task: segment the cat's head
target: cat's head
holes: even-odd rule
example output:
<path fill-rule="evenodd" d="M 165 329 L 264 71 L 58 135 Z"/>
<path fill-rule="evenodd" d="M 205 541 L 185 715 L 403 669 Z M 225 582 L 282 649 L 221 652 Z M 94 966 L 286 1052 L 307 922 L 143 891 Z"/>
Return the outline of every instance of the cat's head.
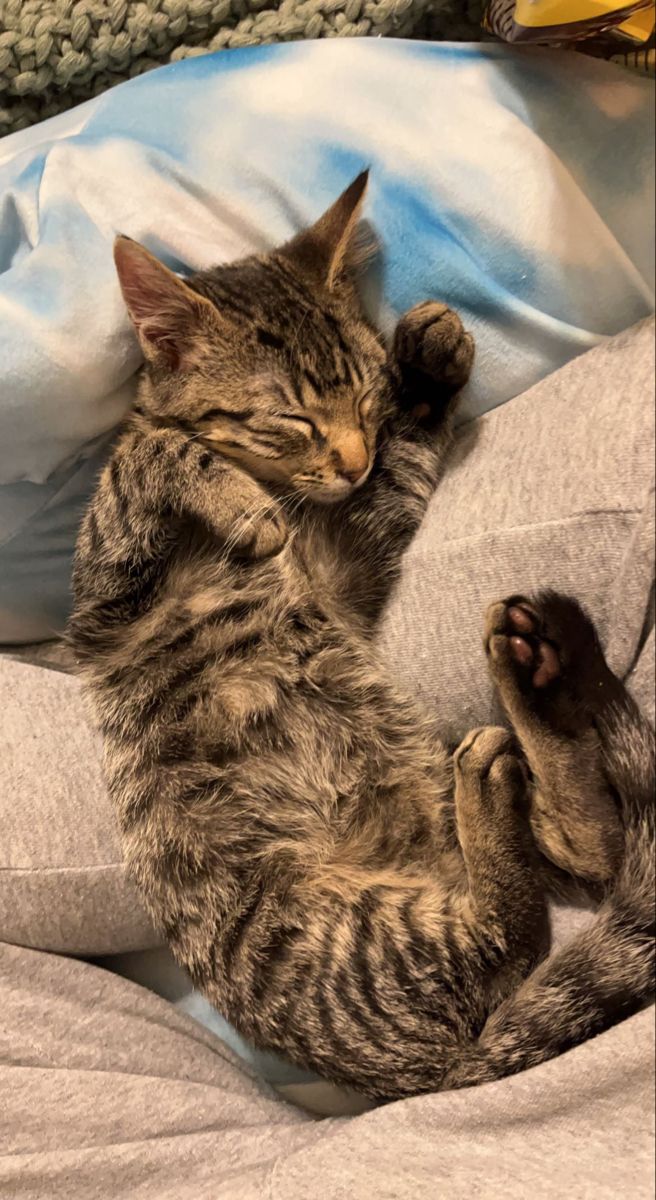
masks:
<path fill-rule="evenodd" d="M 183 282 L 136 242 L 119 237 L 114 251 L 121 288 L 147 363 L 140 401 L 151 416 L 175 423 L 257 477 L 324 503 L 342 499 L 366 479 L 372 464 L 378 434 L 390 400 L 385 350 L 362 314 L 353 282 L 355 232 L 367 181 L 366 172 L 353 183 L 314 225 L 273 253 L 204 271 Z"/>

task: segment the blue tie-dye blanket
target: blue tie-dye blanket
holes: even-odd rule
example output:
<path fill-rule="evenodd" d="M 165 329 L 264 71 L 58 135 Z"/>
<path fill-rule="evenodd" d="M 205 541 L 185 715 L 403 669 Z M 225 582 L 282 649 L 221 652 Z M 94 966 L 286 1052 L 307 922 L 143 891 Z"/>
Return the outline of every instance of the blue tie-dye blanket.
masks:
<path fill-rule="evenodd" d="M 139 356 L 114 277 L 110 243 L 118 230 L 142 241 L 181 272 L 270 247 L 316 216 L 365 164 L 372 167 L 367 213 L 382 240 L 382 253 L 366 278 L 366 301 L 387 329 L 402 310 L 424 297 L 439 296 L 459 308 L 478 339 L 477 369 L 464 406 L 465 416 L 482 412 L 520 392 L 571 357 L 650 312 L 653 306 L 652 83 L 583 56 L 493 47 L 383 41 L 323 41 L 239 51 L 189 60 L 138 78 L 68 113 L 0 142 L 0 639 L 26 640 L 56 631 L 65 617 L 70 556 L 78 517 L 108 436 L 132 397 Z"/>

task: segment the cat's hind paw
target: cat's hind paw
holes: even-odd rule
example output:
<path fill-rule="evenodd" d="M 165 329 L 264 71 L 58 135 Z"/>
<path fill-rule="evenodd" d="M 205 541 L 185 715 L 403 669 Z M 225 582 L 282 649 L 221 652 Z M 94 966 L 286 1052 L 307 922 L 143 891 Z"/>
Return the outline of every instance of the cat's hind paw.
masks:
<path fill-rule="evenodd" d="M 600 703 L 605 703 L 614 679 L 606 664 L 593 623 L 575 599 L 546 590 L 531 598 L 514 596 L 490 606 L 486 616 L 484 642 L 491 673 L 503 698 L 504 689 L 519 690 L 526 699 L 557 724 L 569 726 L 575 715 L 591 714 Z"/>

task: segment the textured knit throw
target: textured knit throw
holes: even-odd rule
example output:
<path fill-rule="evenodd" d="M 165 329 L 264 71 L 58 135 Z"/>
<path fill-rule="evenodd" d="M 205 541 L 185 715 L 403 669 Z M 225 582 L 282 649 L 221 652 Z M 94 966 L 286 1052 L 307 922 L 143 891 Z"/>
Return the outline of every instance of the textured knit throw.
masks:
<path fill-rule="evenodd" d="M 123 80 L 170 61 L 221 49 L 271 42 L 330 37 L 382 36 L 475 39 L 480 36 L 481 0 L 219 0 L 0 0 L 0 134 L 20 129 L 63 110 Z"/>

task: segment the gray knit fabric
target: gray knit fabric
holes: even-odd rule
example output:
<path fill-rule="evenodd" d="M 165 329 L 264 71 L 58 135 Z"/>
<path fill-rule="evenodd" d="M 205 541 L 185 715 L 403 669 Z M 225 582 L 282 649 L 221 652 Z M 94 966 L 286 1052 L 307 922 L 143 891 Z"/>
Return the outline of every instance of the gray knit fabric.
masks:
<path fill-rule="evenodd" d="M 99 954 L 154 946 L 158 942 L 135 894 L 126 881 L 120 855 L 114 815 L 104 786 L 99 742 L 88 722 L 78 681 L 69 674 L 0 657 L 0 879 L 0 940 L 61 952 Z"/>
<path fill-rule="evenodd" d="M 414 1098 L 350 1119 L 310 1120 L 254 1082 L 215 1038 L 155 995 L 92 965 L 0 944 L 0 1195 L 11 1200 L 326 1200 L 654 1200 L 653 1012 L 645 1011 L 565 1055 L 521 1075 L 473 1089 Z"/>
<path fill-rule="evenodd" d="M 0 134 L 20 129 L 66 109 L 122 81 L 164 63 L 214 51 L 273 42 L 330 37 L 384 36 L 479 40 L 483 0 L 270 0 L 136 0 L 0 0 Z"/>

